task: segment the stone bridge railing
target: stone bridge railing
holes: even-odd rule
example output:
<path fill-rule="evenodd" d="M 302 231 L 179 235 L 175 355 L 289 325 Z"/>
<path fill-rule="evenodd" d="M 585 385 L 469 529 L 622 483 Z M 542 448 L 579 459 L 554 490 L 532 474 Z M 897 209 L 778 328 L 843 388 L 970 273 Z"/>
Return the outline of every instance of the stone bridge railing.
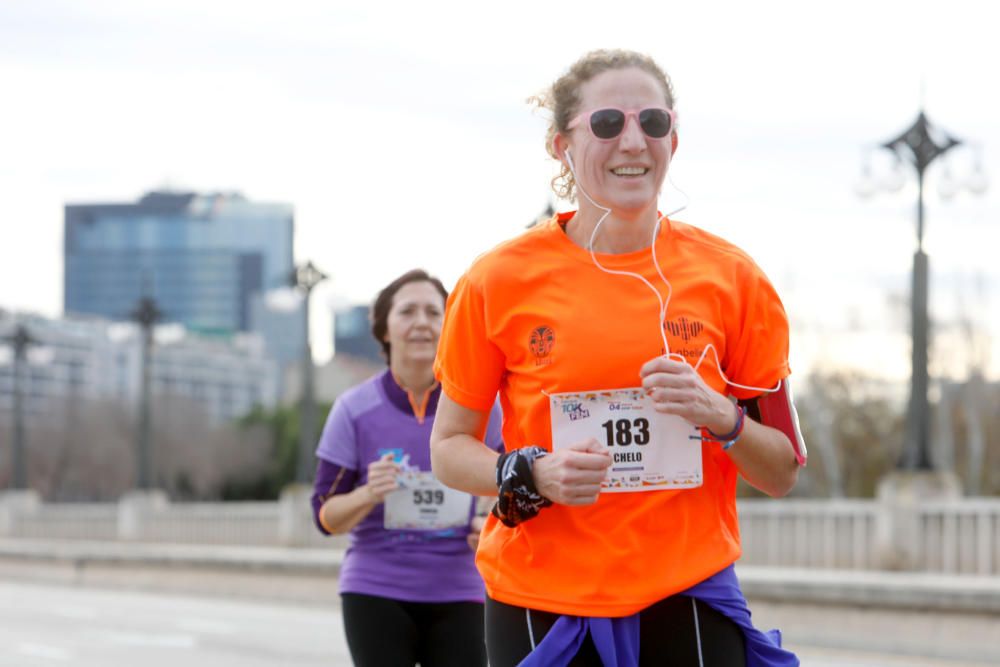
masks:
<path fill-rule="evenodd" d="M 1000 575 L 1000 498 L 966 498 L 953 500 L 915 503 L 908 505 L 890 504 L 875 500 L 808 500 L 794 499 L 738 501 L 744 554 L 741 563 L 748 565 L 926 572 L 988 575 Z M 289 489 L 278 502 L 170 503 L 161 493 L 128 494 L 115 504 L 42 503 L 33 492 L 10 492 L 0 495 L 0 539 L 8 538 L 127 541 L 260 546 L 326 547 L 343 544 L 343 538 L 325 538 L 314 528 L 305 488 Z"/>

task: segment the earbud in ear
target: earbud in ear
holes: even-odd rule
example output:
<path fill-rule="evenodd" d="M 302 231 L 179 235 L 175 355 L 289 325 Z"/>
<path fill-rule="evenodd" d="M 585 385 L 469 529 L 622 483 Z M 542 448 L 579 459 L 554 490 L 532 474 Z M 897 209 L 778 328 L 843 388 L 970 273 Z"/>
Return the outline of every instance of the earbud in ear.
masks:
<path fill-rule="evenodd" d="M 565 152 L 567 163 L 571 171 L 575 174 L 575 169 L 571 155 L 569 149 L 566 149 Z"/>

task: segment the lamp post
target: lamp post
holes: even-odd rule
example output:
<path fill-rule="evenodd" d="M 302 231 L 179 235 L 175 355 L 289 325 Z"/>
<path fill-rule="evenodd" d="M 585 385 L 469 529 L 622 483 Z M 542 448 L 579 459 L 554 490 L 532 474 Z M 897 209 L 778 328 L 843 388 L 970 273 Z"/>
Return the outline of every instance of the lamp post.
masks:
<path fill-rule="evenodd" d="M 894 154 L 898 170 L 904 161 L 912 165 L 916 172 L 918 188 L 917 209 L 917 245 L 914 255 L 911 288 L 911 331 L 912 341 L 911 364 L 911 387 L 908 405 L 904 449 L 896 468 L 923 471 L 934 470 L 929 444 L 928 363 L 929 328 L 928 305 L 929 268 L 928 257 L 923 248 L 925 222 L 924 205 L 925 173 L 933 161 L 964 142 L 931 125 L 922 109 L 913 124 L 896 137 L 877 146 Z M 861 194 L 873 194 L 874 188 L 869 182 Z M 977 160 L 976 169 L 984 188 L 985 182 L 978 171 L 980 167 Z M 903 184 L 900 180 L 892 190 Z M 975 193 L 980 187 L 970 187 Z"/>
<path fill-rule="evenodd" d="M 313 289 L 328 277 L 310 261 L 305 264 L 295 267 L 291 272 L 289 278 L 290 285 L 304 292 L 303 302 L 304 318 L 304 347 L 302 361 L 303 370 L 302 377 L 302 395 L 301 416 L 299 428 L 299 443 L 296 473 L 296 481 L 307 483 L 312 475 L 312 451 L 316 444 L 316 417 L 314 369 L 311 348 L 309 327 L 310 317 L 310 296 Z"/>
<path fill-rule="evenodd" d="M 13 334 L 1 338 L 13 348 L 13 430 L 12 453 L 12 482 L 11 487 L 15 490 L 23 490 L 27 488 L 25 456 L 24 401 L 23 397 L 22 382 L 23 369 L 27 366 L 27 348 L 40 342 L 31 336 L 26 326 L 19 324 L 15 329 Z"/>
<path fill-rule="evenodd" d="M 142 332 L 140 401 L 140 416 L 136 442 L 137 488 L 144 491 L 151 489 L 151 372 L 153 349 L 153 327 L 164 315 L 152 297 L 145 296 L 140 299 L 136 309 L 131 314 L 132 319 L 140 325 Z"/>

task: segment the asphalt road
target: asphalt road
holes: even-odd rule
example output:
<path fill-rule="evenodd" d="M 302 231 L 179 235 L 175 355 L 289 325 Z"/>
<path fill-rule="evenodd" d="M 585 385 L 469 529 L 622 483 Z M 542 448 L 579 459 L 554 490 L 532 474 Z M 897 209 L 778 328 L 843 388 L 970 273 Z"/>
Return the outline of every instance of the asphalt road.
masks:
<path fill-rule="evenodd" d="M 350 665 L 337 605 L 323 607 L 251 601 L 237 601 L 160 593 L 114 591 L 22 583 L 0 582 L 0 665 L 21 666 L 68 664 L 83 666 L 143 665 L 149 667 L 236 667 Z"/>
<path fill-rule="evenodd" d="M 0 580 L 0 665 L 22 667 L 65 664 L 83 667 L 102 667 L 139 664 L 149 667 L 247 667 L 268 666 L 323 667 L 351 665 L 342 629 L 339 606 L 334 602 L 322 605 L 215 598 L 165 593 L 120 591 Z M 793 646 L 806 667 L 984 667 L 987 663 L 963 662 L 805 646 Z"/>

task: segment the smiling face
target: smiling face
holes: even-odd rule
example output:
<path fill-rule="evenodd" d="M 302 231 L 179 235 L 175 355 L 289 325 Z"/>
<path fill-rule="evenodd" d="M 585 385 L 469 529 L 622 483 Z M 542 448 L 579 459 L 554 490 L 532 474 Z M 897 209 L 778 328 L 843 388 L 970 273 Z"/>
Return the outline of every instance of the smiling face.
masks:
<path fill-rule="evenodd" d="M 611 140 L 599 140 L 591 132 L 587 116 L 573 129 L 556 137 L 557 148 L 570 151 L 575 169 L 577 185 L 599 204 L 609 208 L 619 216 L 632 217 L 656 206 L 657 198 L 668 168 L 671 155 L 671 134 L 661 139 L 651 138 L 644 133 L 635 115 L 630 115 L 621 134 Z M 669 107 L 666 92 L 658 80 L 637 66 L 604 71 L 581 85 L 579 91 L 580 101 L 577 114 L 610 107 L 632 110 Z M 581 209 L 590 205 L 586 197 L 578 197 Z"/>
<path fill-rule="evenodd" d="M 444 297 L 432 283 L 425 281 L 414 281 L 404 285 L 396 291 L 387 319 L 387 329 L 383 340 L 389 344 L 390 367 L 402 362 L 424 361 L 433 362 L 442 325 L 444 309 Z"/>

